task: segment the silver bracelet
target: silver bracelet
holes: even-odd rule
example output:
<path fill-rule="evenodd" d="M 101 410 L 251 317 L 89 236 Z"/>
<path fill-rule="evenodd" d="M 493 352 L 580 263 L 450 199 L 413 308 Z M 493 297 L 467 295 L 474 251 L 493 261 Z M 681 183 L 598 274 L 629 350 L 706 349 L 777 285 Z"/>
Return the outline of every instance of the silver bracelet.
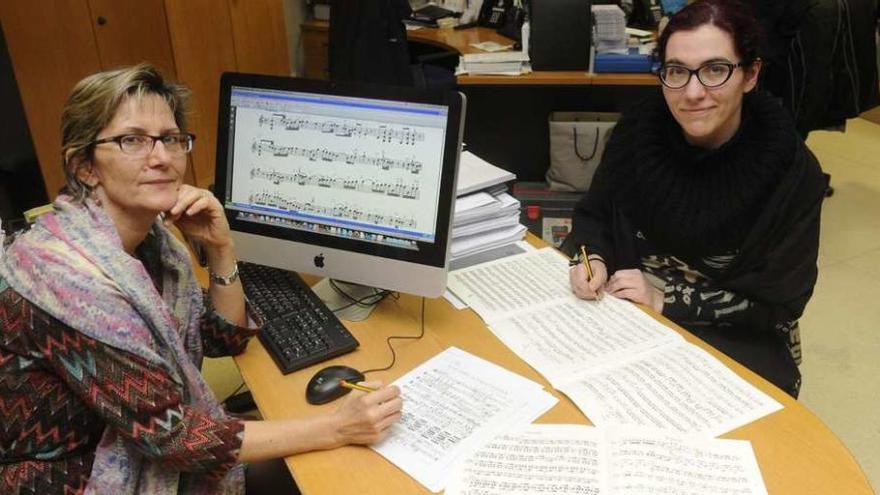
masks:
<path fill-rule="evenodd" d="M 212 271 L 209 271 L 209 275 L 210 281 L 218 284 L 223 286 L 227 286 L 231 285 L 236 282 L 239 276 L 238 262 L 236 260 L 233 271 L 229 276 L 223 276 L 219 275 Z"/>

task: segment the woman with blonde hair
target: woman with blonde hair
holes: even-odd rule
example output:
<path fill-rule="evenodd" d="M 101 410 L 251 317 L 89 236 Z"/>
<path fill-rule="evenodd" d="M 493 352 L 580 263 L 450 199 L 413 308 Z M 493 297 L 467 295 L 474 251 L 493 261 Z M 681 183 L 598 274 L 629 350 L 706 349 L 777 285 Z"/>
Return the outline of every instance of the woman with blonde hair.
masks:
<path fill-rule="evenodd" d="M 211 192 L 182 183 L 195 136 L 186 132 L 187 89 L 164 80 L 154 67 L 143 65 L 91 75 L 76 85 L 64 109 L 62 148 L 67 187 L 53 202 L 54 211 L 39 218 L 33 227 L 14 241 L 0 260 L 0 493 L 98 493 L 103 494 L 244 493 L 246 465 L 310 450 L 377 441 L 400 416 L 401 401 L 396 386 L 349 396 L 334 413 L 306 418 L 276 421 L 244 421 L 228 416 L 199 373 L 202 357 L 239 354 L 260 326 L 251 324 L 238 273 L 235 251 L 222 207 Z M 169 229 L 171 225 L 206 249 L 211 286 L 203 293 L 194 276 L 188 251 Z"/>

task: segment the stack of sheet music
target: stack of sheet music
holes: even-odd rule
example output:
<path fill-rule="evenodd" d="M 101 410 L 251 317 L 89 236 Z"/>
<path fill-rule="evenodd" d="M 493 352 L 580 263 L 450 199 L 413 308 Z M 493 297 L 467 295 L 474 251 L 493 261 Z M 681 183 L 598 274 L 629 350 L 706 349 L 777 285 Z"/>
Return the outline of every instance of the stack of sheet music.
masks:
<path fill-rule="evenodd" d="M 597 427 L 646 428 L 687 435 L 718 436 L 780 409 L 782 405 L 744 380 L 708 353 L 626 301 L 607 295 L 599 301 L 580 300 L 570 291 L 568 259 L 551 247 L 532 252 L 508 257 L 450 273 L 447 288 L 480 315 L 495 335 L 577 405 Z"/>
<path fill-rule="evenodd" d="M 390 428 L 389 437 L 371 447 L 434 493 L 445 488 L 447 495 L 505 495 L 513 493 L 596 494 L 669 493 L 767 495 L 756 455 L 748 441 L 713 438 L 781 409 L 782 405 L 744 380 L 711 355 L 628 302 L 608 295 L 598 301 L 579 300 L 570 292 L 567 258 L 550 247 L 450 272 L 449 288 L 481 316 L 496 336 L 584 412 L 594 426 L 563 424 L 529 425 L 558 402 L 541 385 L 457 348 L 448 348 L 395 381 L 407 401 L 401 420 Z"/>
<path fill-rule="evenodd" d="M 518 75 L 532 72 L 528 54 L 521 51 L 507 51 L 503 52 L 463 54 L 460 58 L 460 62 L 456 72 L 457 75 L 463 74 L 480 75 Z"/>
<path fill-rule="evenodd" d="M 520 202 L 508 193 L 506 183 L 515 179 L 515 174 L 492 165 L 469 152 L 465 151 L 461 154 L 458 177 L 457 189 L 450 254 L 450 262 L 517 242 L 524 238 L 527 228 L 520 223 Z"/>

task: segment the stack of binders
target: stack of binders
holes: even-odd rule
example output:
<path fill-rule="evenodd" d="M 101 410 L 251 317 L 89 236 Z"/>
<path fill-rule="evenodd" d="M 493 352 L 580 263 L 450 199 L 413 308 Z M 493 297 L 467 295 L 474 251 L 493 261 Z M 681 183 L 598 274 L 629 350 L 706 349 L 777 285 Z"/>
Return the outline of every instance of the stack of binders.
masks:
<path fill-rule="evenodd" d="M 635 47 L 630 47 L 626 54 L 606 53 L 597 53 L 594 62 L 594 72 L 599 73 L 647 73 L 655 70 L 657 64 L 650 54 L 640 53 L 639 49 Z"/>
<path fill-rule="evenodd" d="M 503 51 L 505 52 L 481 53 L 465 54 L 460 57 L 460 62 L 456 72 L 457 75 L 465 74 L 476 75 L 519 75 L 531 72 L 528 54 L 520 51 Z"/>
<path fill-rule="evenodd" d="M 465 151 L 461 154 L 458 177 L 457 189 L 450 254 L 450 265 L 454 266 L 463 259 L 515 243 L 523 239 L 527 230 L 520 222 L 520 202 L 508 193 L 507 182 L 515 180 L 515 174 L 492 165 L 469 152 Z"/>
<path fill-rule="evenodd" d="M 591 7 L 594 20 L 595 29 L 594 38 L 594 46 L 597 54 L 612 53 L 625 54 L 627 51 L 627 43 L 628 37 L 626 33 L 626 21 L 624 12 L 616 5 L 595 5 Z"/>
<path fill-rule="evenodd" d="M 595 51 L 592 70 L 597 73 L 618 72 L 626 73 L 641 72 L 651 72 L 654 64 L 650 45 L 642 45 L 635 47 L 628 47 L 629 37 L 625 23 L 625 16 L 622 10 L 616 5 L 594 5 L 591 10 L 595 20 L 594 43 Z"/>

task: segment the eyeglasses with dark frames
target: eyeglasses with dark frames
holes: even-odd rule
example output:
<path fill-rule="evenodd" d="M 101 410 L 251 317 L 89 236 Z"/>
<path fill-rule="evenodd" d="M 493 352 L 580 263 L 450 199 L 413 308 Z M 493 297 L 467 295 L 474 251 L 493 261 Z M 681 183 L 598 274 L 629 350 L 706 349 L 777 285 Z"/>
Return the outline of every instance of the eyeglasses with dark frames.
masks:
<path fill-rule="evenodd" d="M 668 88 L 673 89 L 681 89 L 688 85 L 692 76 L 696 75 L 698 80 L 704 87 L 711 88 L 719 87 L 725 84 L 730 78 L 736 68 L 740 68 L 749 65 L 742 62 L 738 63 L 726 62 L 719 61 L 707 63 L 694 70 L 679 64 L 665 64 L 658 70 L 658 75 L 662 84 Z"/>
<path fill-rule="evenodd" d="M 196 135 L 188 133 L 173 133 L 160 136 L 156 136 L 144 134 L 128 134 L 113 136 L 96 140 L 89 144 L 93 146 L 106 143 L 116 143 L 122 152 L 129 155 L 144 156 L 152 152 L 157 141 L 161 141 L 167 152 L 174 154 L 185 154 L 191 152 Z"/>

